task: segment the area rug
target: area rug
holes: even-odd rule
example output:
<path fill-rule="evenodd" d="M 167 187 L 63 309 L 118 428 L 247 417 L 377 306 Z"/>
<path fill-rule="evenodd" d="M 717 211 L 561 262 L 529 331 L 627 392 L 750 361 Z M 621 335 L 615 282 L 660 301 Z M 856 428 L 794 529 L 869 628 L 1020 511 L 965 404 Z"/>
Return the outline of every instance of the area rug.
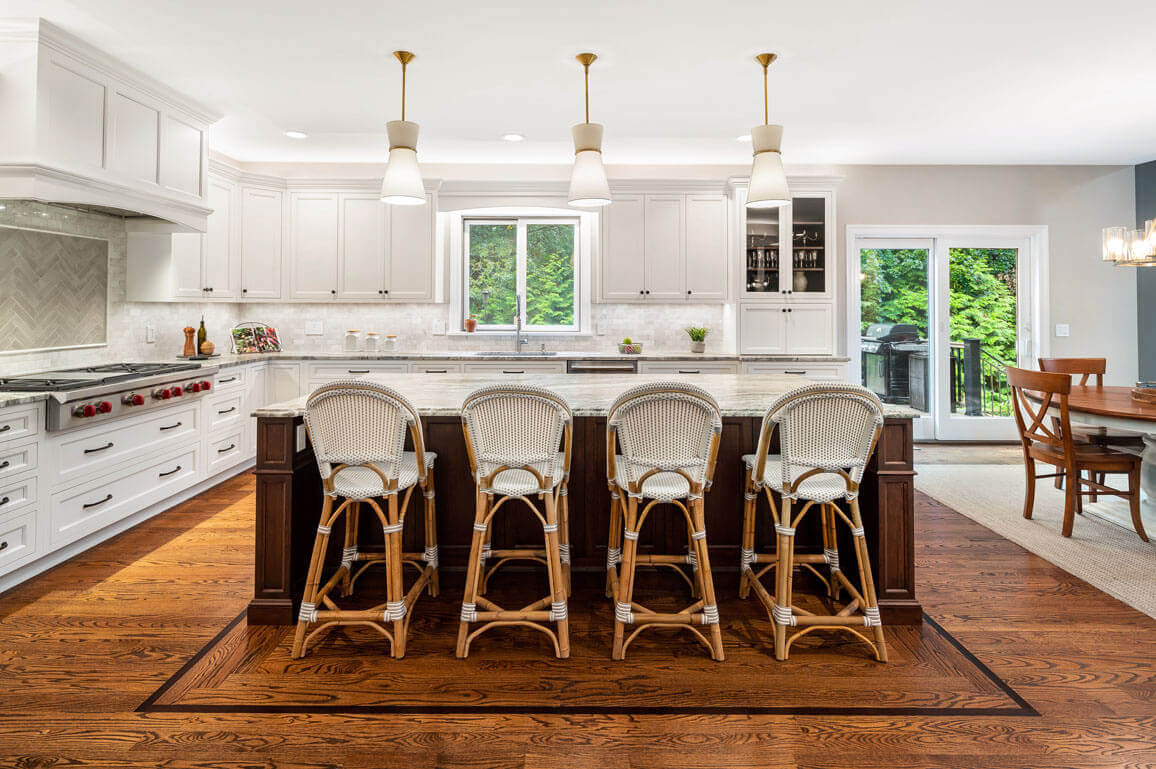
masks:
<path fill-rule="evenodd" d="M 1088 514 L 1077 516 L 1072 537 L 1065 538 L 1060 535 L 1064 506 L 1064 493 L 1053 487 L 1051 479 L 1038 482 L 1033 517 L 1029 520 L 1022 517 L 1025 478 L 1022 465 L 948 465 L 921 464 L 917 469 L 916 488 L 949 507 L 1147 615 L 1156 618 L 1156 543 L 1144 543 L 1135 532 Z"/>
<path fill-rule="evenodd" d="M 688 633 L 670 629 L 647 631 L 630 648 L 626 662 L 610 659 L 614 613 L 601 593 L 601 578 L 576 574 L 570 611 L 572 655 L 568 660 L 555 659 L 543 635 L 524 629 L 500 629 L 477 638 L 467 660 L 454 657 L 460 590 L 451 586 L 438 598 L 423 597 L 416 607 L 406 658 L 397 661 L 388 656 L 388 646 L 369 629 L 337 629 L 299 661 L 291 658 L 293 627 L 248 627 L 242 614 L 138 708 L 142 712 L 247 713 L 362 713 L 755 714 L 848 714 L 974 716 L 1035 716 L 1036 710 L 929 617 L 922 625 L 887 627 L 890 662 L 881 665 L 847 635 L 816 633 L 799 641 L 786 663 L 774 660 L 771 626 L 758 603 L 730 596 L 720 602 L 727 661 L 714 663 Z M 679 585 L 670 579 L 658 586 L 677 595 Z"/>

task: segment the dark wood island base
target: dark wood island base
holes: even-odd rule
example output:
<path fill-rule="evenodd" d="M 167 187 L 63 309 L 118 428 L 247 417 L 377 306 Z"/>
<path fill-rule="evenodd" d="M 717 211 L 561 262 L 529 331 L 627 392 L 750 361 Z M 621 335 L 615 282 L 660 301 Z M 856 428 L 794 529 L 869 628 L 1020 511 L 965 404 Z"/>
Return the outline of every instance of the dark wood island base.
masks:
<path fill-rule="evenodd" d="M 258 418 L 256 506 L 256 545 L 254 595 L 248 607 L 248 623 L 256 625 L 293 624 L 320 512 L 321 484 L 301 416 L 262 416 Z M 918 624 L 923 616 L 914 586 L 914 484 L 912 419 L 887 417 L 881 438 L 861 485 L 861 507 L 883 620 L 891 624 Z M 569 495 L 571 515 L 571 552 L 575 570 L 604 571 L 610 500 L 605 476 L 606 418 L 576 416 Z M 427 449 L 437 452 L 435 475 L 441 569 L 463 570 L 472 535 L 475 500 L 459 417 L 423 417 Z M 743 455 L 755 450 L 761 419 L 753 417 L 725 417 L 715 482 L 706 499 L 707 528 L 714 571 L 721 574 L 738 572 L 743 505 Z M 494 547 L 514 547 L 541 540 L 541 527 L 526 516 L 499 520 L 494 531 Z M 644 530 L 640 545 L 659 543 L 671 553 L 685 547 L 685 524 L 665 516 L 657 516 Z M 764 502 L 760 500 L 759 552 L 771 552 L 774 536 Z M 805 520 L 800 528 L 799 547 L 818 546 L 818 529 Z M 420 524 L 406 527 L 407 549 L 421 549 L 418 539 Z M 434 600 L 455 600 L 451 590 Z M 850 538 L 839 546 L 851 553 Z"/>

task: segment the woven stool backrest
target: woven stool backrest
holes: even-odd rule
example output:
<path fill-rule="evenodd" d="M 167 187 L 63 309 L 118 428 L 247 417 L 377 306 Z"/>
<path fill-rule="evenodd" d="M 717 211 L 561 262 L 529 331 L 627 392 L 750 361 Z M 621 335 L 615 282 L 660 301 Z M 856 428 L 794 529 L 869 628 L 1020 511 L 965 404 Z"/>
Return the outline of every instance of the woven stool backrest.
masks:
<path fill-rule="evenodd" d="M 470 394 L 463 403 L 462 420 L 466 430 L 472 470 L 477 473 L 479 462 L 516 467 L 552 462 L 559 449 L 565 429 L 572 421 L 571 410 L 563 398 L 549 389 L 528 385 L 495 385 L 482 388 Z"/>
<path fill-rule="evenodd" d="M 608 433 L 614 433 L 618 451 L 628 463 L 635 467 L 685 471 L 697 484 L 706 485 L 713 470 L 711 453 L 715 437 L 721 433 L 722 423 L 720 411 L 713 397 L 706 390 L 676 381 L 662 381 L 633 387 L 621 394 L 610 408 L 607 425 Z M 614 456 L 608 456 L 608 462 L 614 463 Z"/>
<path fill-rule="evenodd" d="M 828 472 L 845 471 L 857 488 L 883 426 L 882 403 L 874 393 L 860 385 L 834 383 L 804 385 L 777 398 L 764 417 L 760 435 L 757 477 L 762 477 L 771 433 L 778 426 L 779 432 L 783 488 L 789 487 L 792 479 L 809 470 L 818 469 Z"/>
<path fill-rule="evenodd" d="M 407 431 L 414 433 L 415 452 L 423 453 L 420 425 L 416 411 L 404 396 L 390 388 L 360 380 L 338 380 L 325 385 L 313 392 L 307 399 L 305 421 L 322 478 L 330 478 L 334 465 L 362 465 L 372 463 L 381 465 L 387 478 L 394 479 L 398 477 Z M 418 461 L 419 473 L 424 474 L 424 461 Z"/>

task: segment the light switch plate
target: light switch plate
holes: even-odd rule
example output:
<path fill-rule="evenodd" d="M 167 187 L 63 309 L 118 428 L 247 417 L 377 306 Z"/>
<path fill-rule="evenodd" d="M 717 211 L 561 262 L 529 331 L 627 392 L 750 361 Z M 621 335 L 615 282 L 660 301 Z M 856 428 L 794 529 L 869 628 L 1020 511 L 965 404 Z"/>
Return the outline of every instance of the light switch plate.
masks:
<path fill-rule="evenodd" d="M 151 322 L 147 322 L 145 326 L 145 339 L 146 343 L 152 344 L 156 342 L 156 330 L 155 325 Z"/>
<path fill-rule="evenodd" d="M 319 320 L 310 320 L 305 322 L 305 335 L 310 336 L 318 336 L 323 335 L 323 322 Z"/>
<path fill-rule="evenodd" d="M 1070 328 L 1069 324 L 1063 323 L 1058 323 L 1055 327 L 1055 337 L 1070 337 Z"/>

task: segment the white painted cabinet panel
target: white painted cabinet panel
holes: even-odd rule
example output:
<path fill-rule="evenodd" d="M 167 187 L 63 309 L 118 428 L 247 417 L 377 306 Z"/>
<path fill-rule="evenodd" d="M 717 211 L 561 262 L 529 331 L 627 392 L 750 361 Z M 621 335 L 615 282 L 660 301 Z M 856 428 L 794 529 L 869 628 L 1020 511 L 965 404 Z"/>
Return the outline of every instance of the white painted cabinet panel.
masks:
<path fill-rule="evenodd" d="M 680 300 L 684 298 L 684 264 L 683 241 L 684 197 L 679 195 L 662 196 L 656 195 L 647 195 L 645 201 L 644 242 L 645 284 L 646 298 L 652 300 Z"/>
<path fill-rule="evenodd" d="M 780 305 L 768 305 L 742 304 L 739 310 L 740 353 L 749 354 L 784 354 L 787 349 L 787 317 L 786 308 Z"/>
<path fill-rule="evenodd" d="M 282 228 L 283 192 L 276 190 L 243 186 L 241 193 L 241 296 L 245 299 L 276 299 L 281 297 Z"/>
<path fill-rule="evenodd" d="M 208 181 L 207 204 L 213 211 L 208 218 L 203 247 L 203 277 L 206 299 L 235 299 L 239 295 L 240 267 L 236 252 L 234 224 L 236 185 L 227 179 L 211 176 Z"/>
<path fill-rule="evenodd" d="M 616 195 L 612 204 L 604 209 L 602 216 L 604 232 L 601 260 L 601 296 L 604 301 L 631 301 L 643 298 L 645 287 L 643 249 L 645 225 L 644 195 Z"/>
<path fill-rule="evenodd" d="M 245 456 L 250 457 L 255 456 L 256 450 L 256 435 L 257 419 L 251 416 L 253 411 L 266 405 L 268 396 L 268 385 L 269 373 L 267 368 L 263 363 L 252 368 L 246 392 L 245 411 L 244 417 L 245 421 L 244 439 L 245 443 Z"/>
<path fill-rule="evenodd" d="M 275 362 L 268 363 L 266 399 L 267 404 L 279 403 L 297 398 L 301 395 L 301 364 L 294 362 L 279 363 Z"/>
<path fill-rule="evenodd" d="M 158 178 L 160 111 L 123 91 L 115 90 L 110 100 L 110 144 L 109 170 L 131 180 L 155 184 Z"/>
<path fill-rule="evenodd" d="M 727 201 L 723 194 L 715 195 L 688 195 L 686 199 L 685 258 L 686 294 L 688 301 L 725 301 L 727 294 Z"/>
<path fill-rule="evenodd" d="M 203 134 L 199 128 L 171 115 L 164 115 L 162 119 L 159 170 L 159 184 L 172 191 L 199 197 L 201 193 Z"/>
<path fill-rule="evenodd" d="M 203 262 L 203 235 L 191 233 L 179 233 L 172 236 L 171 268 L 173 277 L 173 298 L 183 298 L 198 299 L 204 297 Z"/>
<path fill-rule="evenodd" d="M 338 276 L 340 197 L 337 193 L 292 193 L 291 198 L 291 299 L 312 301 L 330 301 L 336 297 Z"/>
<path fill-rule="evenodd" d="M 76 63 L 60 60 L 50 54 L 43 63 L 42 86 L 44 92 L 41 113 L 44 147 L 47 155 L 57 158 L 69 165 L 103 168 L 105 155 L 105 120 L 107 87 L 99 75 Z"/>
<path fill-rule="evenodd" d="M 382 299 L 386 298 L 388 261 L 387 250 L 387 226 L 390 207 L 382 203 L 379 195 L 343 194 L 341 201 L 342 211 L 340 269 L 338 292 L 339 298 L 345 300 L 359 300 Z"/>
<path fill-rule="evenodd" d="M 833 352 L 834 338 L 834 319 L 833 307 L 829 304 L 808 304 L 794 303 L 788 308 L 787 319 L 787 352 L 791 354 L 828 354 Z"/>
<path fill-rule="evenodd" d="M 384 288 L 388 291 L 388 297 L 396 301 L 425 301 L 433 299 L 434 257 L 434 233 L 437 203 L 434 195 L 427 193 L 425 206 L 384 206 L 388 209 L 389 249 L 389 266 L 388 281 Z"/>

